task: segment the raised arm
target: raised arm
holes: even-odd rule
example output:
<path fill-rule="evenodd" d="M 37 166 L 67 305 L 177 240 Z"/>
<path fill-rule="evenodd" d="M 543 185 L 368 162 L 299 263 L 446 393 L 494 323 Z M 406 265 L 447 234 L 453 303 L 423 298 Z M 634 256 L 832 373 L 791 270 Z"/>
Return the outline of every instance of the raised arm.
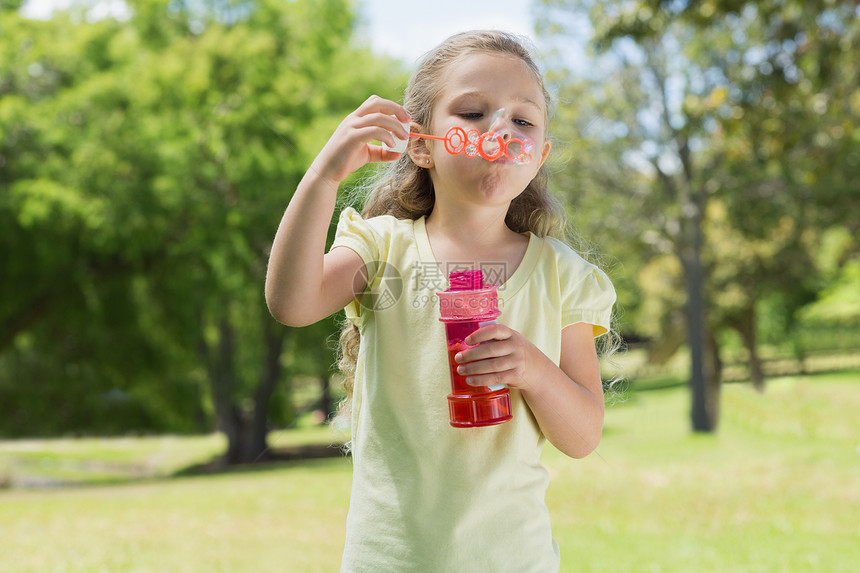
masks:
<path fill-rule="evenodd" d="M 329 224 L 335 208 L 338 186 L 348 175 L 369 162 L 391 161 L 399 158 L 401 154 L 386 150 L 372 141 L 381 141 L 392 147 L 396 145 L 394 133 L 401 139 L 408 137 L 400 123 L 410 119 L 404 108 L 394 102 L 371 95 L 357 110 L 346 117 L 320 152 L 299 184 L 282 218 L 273 243 L 268 265 L 265 289 L 266 300 L 270 311 L 277 320 L 292 326 L 302 326 L 314 323 L 342 308 L 354 297 L 354 293 L 364 288 L 361 270 L 364 261 L 350 249 L 340 248 L 324 253 Z"/>

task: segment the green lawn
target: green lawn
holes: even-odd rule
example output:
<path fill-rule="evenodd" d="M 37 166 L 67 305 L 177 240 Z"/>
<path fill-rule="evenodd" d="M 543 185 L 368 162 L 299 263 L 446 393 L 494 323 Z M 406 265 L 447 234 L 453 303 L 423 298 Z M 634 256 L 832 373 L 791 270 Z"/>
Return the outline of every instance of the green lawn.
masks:
<path fill-rule="evenodd" d="M 582 461 L 570 460 L 549 447 L 543 458 L 552 475 L 548 499 L 556 537 L 562 548 L 563 572 L 735 572 L 856 571 L 860 552 L 860 373 L 772 380 L 764 396 L 741 384 L 724 388 L 720 432 L 705 437 L 688 433 L 686 390 L 679 388 L 639 392 L 607 412 L 606 433 L 597 453 Z M 101 456 L 94 467 L 113 467 L 118 475 L 132 466 L 151 479 L 132 483 L 38 490 L 14 488 L 0 491 L 0 569 L 14 571 L 226 571 L 338 571 L 350 481 L 350 460 L 339 458 L 282 464 L 267 469 L 202 477 L 160 478 L 188 463 L 200 462 L 223 446 L 217 437 L 29 442 L 0 442 L 0 475 L 43 469 L 43 475 L 57 477 L 70 460 Z M 273 446 L 331 439 L 330 435 L 315 428 L 273 435 Z"/>

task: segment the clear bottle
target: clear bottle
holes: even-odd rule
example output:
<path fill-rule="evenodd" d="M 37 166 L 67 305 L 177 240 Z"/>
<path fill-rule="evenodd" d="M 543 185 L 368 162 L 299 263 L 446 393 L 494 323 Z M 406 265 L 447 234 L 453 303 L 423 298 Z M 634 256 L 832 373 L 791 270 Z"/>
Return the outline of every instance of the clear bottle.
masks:
<path fill-rule="evenodd" d="M 452 391 L 448 396 L 450 422 L 453 427 L 476 427 L 500 424 L 512 419 L 509 389 L 501 384 L 490 386 L 473 386 L 466 383 L 465 377 L 457 372 L 458 363 L 453 359 L 457 353 L 472 346 L 465 344 L 464 339 L 470 334 L 481 327 L 495 323 L 500 313 L 498 306 L 497 285 L 484 285 L 482 270 L 450 272 L 448 290 L 437 293 L 440 300 L 441 321 L 445 324 Z"/>

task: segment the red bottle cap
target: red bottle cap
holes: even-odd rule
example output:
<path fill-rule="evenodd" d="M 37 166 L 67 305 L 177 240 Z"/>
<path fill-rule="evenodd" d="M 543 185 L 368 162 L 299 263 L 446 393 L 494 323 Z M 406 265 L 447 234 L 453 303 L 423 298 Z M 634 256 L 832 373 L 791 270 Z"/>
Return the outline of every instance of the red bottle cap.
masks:
<path fill-rule="evenodd" d="M 473 270 L 471 271 L 455 271 L 449 274 L 450 289 L 436 293 L 440 299 L 441 322 L 451 321 L 472 320 L 480 321 L 493 319 L 501 315 L 498 306 L 497 285 L 484 285 L 482 270 Z"/>

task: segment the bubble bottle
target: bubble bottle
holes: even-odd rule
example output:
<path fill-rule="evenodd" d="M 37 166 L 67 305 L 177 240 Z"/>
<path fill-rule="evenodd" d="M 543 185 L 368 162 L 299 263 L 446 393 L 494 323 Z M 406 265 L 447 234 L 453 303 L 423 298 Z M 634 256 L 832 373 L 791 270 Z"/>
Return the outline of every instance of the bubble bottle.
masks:
<path fill-rule="evenodd" d="M 501 384 L 486 386 L 473 386 L 466 383 L 465 377 L 457 372 L 458 363 L 453 359 L 457 353 L 472 346 L 465 344 L 464 339 L 478 328 L 495 323 L 500 313 L 498 308 L 497 285 L 484 285 L 482 270 L 455 272 L 449 274 L 449 290 L 439 292 L 441 316 L 440 321 L 445 324 L 448 358 L 452 390 L 448 397 L 450 424 L 455 427 L 478 427 L 500 424 L 512 419 L 509 389 Z"/>

